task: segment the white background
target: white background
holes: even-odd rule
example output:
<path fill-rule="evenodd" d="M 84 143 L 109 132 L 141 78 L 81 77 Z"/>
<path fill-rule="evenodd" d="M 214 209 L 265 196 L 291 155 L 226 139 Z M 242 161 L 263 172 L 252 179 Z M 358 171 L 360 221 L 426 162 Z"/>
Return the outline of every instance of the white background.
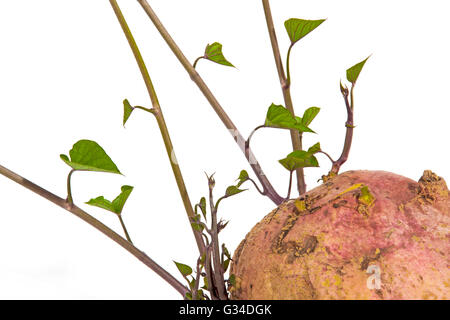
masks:
<path fill-rule="evenodd" d="M 139 111 L 133 112 L 125 130 L 122 126 L 122 100 L 127 97 L 132 104 L 150 106 L 147 94 L 129 47 L 107 0 L 64 1 L 60 0 L 0 0 L 0 164 L 65 198 L 66 176 L 70 169 L 58 158 L 80 139 L 94 139 L 105 149 L 125 176 L 80 172 L 73 175 L 74 202 L 121 233 L 119 222 L 113 214 L 82 204 L 92 197 L 103 195 L 110 199 L 115 197 L 124 183 L 136 186 L 122 214 L 134 243 L 172 273 L 178 274 L 172 260 L 194 265 L 197 251 L 167 158 L 156 121 L 149 114 Z M 326 22 L 294 47 L 291 58 L 292 94 L 297 114 L 312 105 L 321 107 L 321 112 L 311 126 L 319 135 L 305 135 L 306 148 L 320 140 L 323 149 L 336 158 L 340 155 L 345 132 L 345 109 L 338 85 L 347 68 L 373 54 L 362 71 L 355 94 L 355 133 L 350 158 L 341 170 L 360 169 L 387 170 L 417 180 L 425 169 L 431 169 L 448 180 L 450 176 L 448 143 L 450 51 L 448 38 L 450 26 L 448 1 L 351 1 L 318 0 L 314 1 L 271 1 L 272 11 L 283 57 L 289 44 L 283 22 L 292 17 L 311 19 L 327 18 Z M 0 175 L 0 298 L 89 299 L 179 299 L 179 294 L 127 252 L 79 219 Z M 149 2 L 190 61 L 202 54 L 207 43 L 222 42 L 225 55 L 238 69 L 228 68 L 203 60 L 198 65 L 197 69 L 244 136 L 263 121 L 270 103 L 283 104 L 282 96 L 267 32 L 261 1 L 158 0 Z M 216 174 L 216 197 L 220 196 L 244 168 L 254 176 L 239 149 L 217 116 L 165 44 L 137 2 L 121 0 L 120 4 L 145 58 L 159 97 L 192 202 L 208 193 L 204 171 Z M 219 215 L 231 221 L 221 236 L 232 251 L 254 224 L 274 208 L 273 202 L 251 190 L 222 202 Z M 267 129 L 258 132 L 252 141 L 253 150 L 272 183 L 281 194 L 286 194 L 288 174 L 277 161 L 291 151 L 288 131 Z M 308 187 L 314 187 L 318 178 L 329 170 L 328 159 L 318 156 L 322 168 L 306 170 Z"/>

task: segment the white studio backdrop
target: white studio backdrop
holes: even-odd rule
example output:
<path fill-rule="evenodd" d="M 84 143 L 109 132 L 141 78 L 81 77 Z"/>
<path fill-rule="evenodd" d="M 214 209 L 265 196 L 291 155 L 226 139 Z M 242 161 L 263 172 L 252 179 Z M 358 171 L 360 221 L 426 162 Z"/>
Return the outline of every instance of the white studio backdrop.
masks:
<path fill-rule="evenodd" d="M 0 8 L 0 164 L 62 197 L 66 196 L 66 177 L 70 168 L 59 159 L 59 153 L 67 154 L 75 142 L 81 139 L 95 140 L 102 146 L 125 175 L 78 172 L 73 175 L 73 194 L 76 203 L 118 232 L 122 232 L 116 217 L 103 210 L 82 203 L 101 194 L 110 199 L 119 193 L 121 185 L 128 184 L 135 187 L 124 209 L 123 217 L 135 244 L 166 269 L 178 276 L 173 260 L 194 265 L 197 258 L 197 251 L 156 122 L 151 115 L 138 110 L 133 113 L 124 129 L 122 125 L 122 100 L 127 97 L 133 105 L 151 106 L 138 69 L 108 0 L 63 1 L 59 0 L 2 1 Z M 448 124 L 450 113 L 449 90 L 450 86 L 449 1 L 413 1 L 409 0 L 357 1 L 345 0 L 289 1 L 271 1 L 272 12 L 283 58 L 290 43 L 283 24 L 290 17 L 328 20 L 295 46 L 291 54 L 292 95 L 297 114 L 301 115 L 306 107 L 317 106 L 322 110 L 311 126 L 318 134 L 306 134 L 304 140 L 307 147 L 320 140 L 323 149 L 337 159 L 344 145 L 346 111 L 339 89 L 339 79 L 345 80 L 345 70 L 372 54 L 361 73 L 355 92 L 355 128 L 350 158 L 341 170 L 369 169 L 390 171 L 417 180 L 425 169 L 430 169 L 450 181 Z M 178 293 L 131 255 L 84 222 L 0 175 L 0 299 L 180 299 Z M 284 104 L 271 49 L 261 1 L 207 1 L 158 0 L 148 1 L 191 62 L 203 53 L 206 43 L 222 42 L 224 54 L 238 69 L 224 67 L 202 59 L 196 68 L 245 137 L 263 122 L 270 103 Z M 227 186 L 233 184 L 242 168 L 254 176 L 238 147 L 205 99 L 171 52 L 137 2 L 121 0 L 120 4 L 144 56 L 158 95 L 192 202 L 196 203 L 208 190 L 204 172 L 216 174 L 216 197 L 221 196 Z M 275 207 L 271 200 L 262 197 L 249 185 L 250 190 L 222 202 L 218 215 L 231 222 L 220 236 L 232 252 L 251 228 Z M 287 193 L 288 174 L 278 161 L 292 150 L 288 131 L 268 129 L 259 131 L 252 140 L 253 151 L 276 189 L 283 195 Z M 319 155 L 320 169 L 306 169 L 307 184 L 311 189 L 330 167 L 328 160 Z"/>

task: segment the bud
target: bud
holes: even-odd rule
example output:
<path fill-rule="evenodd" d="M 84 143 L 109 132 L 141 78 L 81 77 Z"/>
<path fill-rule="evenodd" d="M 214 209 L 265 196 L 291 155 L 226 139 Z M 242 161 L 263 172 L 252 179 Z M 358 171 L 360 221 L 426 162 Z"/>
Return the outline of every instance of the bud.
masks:
<path fill-rule="evenodd" d="M 207 175 L 209 189 L 211 189 L 212 190 L 215 186 L 215 179 L 213 177 L 215 173 L 214 173 L 210 176 L 208 176 L 205 172 L 206 177 Z"/>
<path fill-rule="evenodd" d="M 342 84 L 341 80 L 340 82 L 340 90 L 343 95 L 347 96 L 349 93 L 348 88 Z"/>

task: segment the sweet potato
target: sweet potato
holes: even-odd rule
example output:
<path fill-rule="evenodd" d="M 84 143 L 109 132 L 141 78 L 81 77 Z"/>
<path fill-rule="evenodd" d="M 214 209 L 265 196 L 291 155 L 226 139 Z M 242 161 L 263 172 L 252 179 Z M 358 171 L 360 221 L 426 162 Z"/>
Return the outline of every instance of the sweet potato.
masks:
<path fill-rule="evenodd" d="M 449 192 L 444 179 L 427 170 L 418 182 L 392 173 L 380 171 L 348 171 L 331 179 L 297 199 L 287 201 L 271 212 L 248 233 L 235 252 L 230 271 L 235 277 L 235 282 L 231 290 L 233 299 L 448 299 L 450 294 L 449 248 L 450 201 Z"/>

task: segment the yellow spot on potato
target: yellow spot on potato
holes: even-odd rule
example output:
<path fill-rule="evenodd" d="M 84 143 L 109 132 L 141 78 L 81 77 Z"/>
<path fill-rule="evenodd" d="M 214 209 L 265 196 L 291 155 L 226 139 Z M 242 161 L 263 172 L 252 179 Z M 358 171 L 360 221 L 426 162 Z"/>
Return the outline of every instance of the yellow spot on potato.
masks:
<path fill-rule="evenodd" d="M 357 184 L 355 184 L 345 190 L 339 194 L 338 195 L 337 197 L 339 197 L 343 195 L 344 194 L 357 189 L 361 188 L 364 185 L 361 183 Z"/>
<path fill-rule="evenodd" d="M 306 204 L 304 200 L 302 200 L 296 199 L 294 203 L 297 209 L 301 212 L 306 210 Z"/>

